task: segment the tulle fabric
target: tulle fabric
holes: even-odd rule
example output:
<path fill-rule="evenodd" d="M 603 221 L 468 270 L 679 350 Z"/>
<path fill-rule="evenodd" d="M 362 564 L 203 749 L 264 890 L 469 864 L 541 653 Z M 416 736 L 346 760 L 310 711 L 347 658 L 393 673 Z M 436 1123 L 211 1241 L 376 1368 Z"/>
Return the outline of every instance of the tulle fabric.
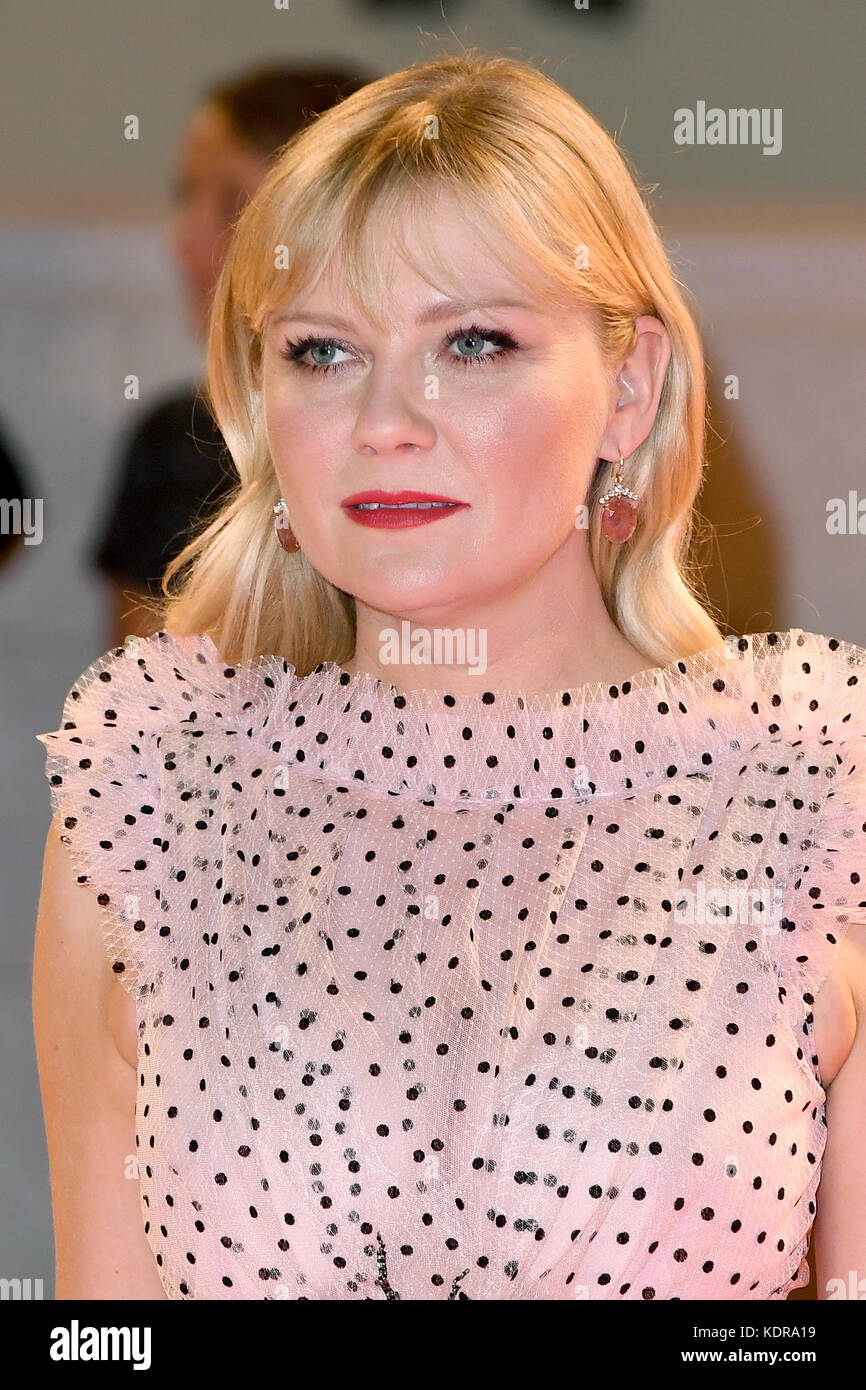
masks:
<path fill-rule="evenodd" d="M 53 808 L 80 880 L 98 895 L 111 967 L 136 1001 L 141 1089 L 136 1118 L 143 1220 L 168 1296 L 178 1298 L 782 1298 L 809 1277 L 805 1259 L 826 1135 L 821 1078 L 811 1035 L 812 1005 L 851 922 L 866 920 L 866 651 L 850 643 L 797 629 L 749 635 L 623 682 L 543 695 L 446 690 L 406 691 L 327 661 L 305 678 L 276 655 L 228 667 L 209 638 L 159 635 L 104 653 L 68 691 L 59 728 L 42 735 Z"/>

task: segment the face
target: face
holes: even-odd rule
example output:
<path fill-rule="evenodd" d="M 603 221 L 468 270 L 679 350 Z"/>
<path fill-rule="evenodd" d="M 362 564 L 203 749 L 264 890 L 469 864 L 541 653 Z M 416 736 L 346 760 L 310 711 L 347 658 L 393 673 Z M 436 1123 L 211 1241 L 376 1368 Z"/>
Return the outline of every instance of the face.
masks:
<path fill-rule="evenodd" d="M 536 299 L 478 244 L 453 208 L 439 205 L 435 225 L 439 254 L 449 247 L 450 262 L 472 290 L 470 306 L 461 310 L 396 257 L 386 332 L 377 331 L 344 296 L 338 273 L 267 317 L 263 333 L 262 388 L 268 442 L 294 533 L 313 566 L 335 585 L 375 611 L 423 623 L 470 621 L 472 612 L 512 594 L 553 560 L 563 546 L 586 547 L 586 532 L 575 530 L 575 508 L 584 501 L 606 423 L 617 396 L 614 372 L 603 364 L 587 309 L 555 309 Z M 387 528 L 360 525 L 344 502 L 360 493 L 418 491 L 461 503 L 425 524 Z"/>
<path fill-rule="evenodd" d="M 252 147 L 238 141 L 232 133 L 227 115 L 218 106 L 204 105 L 194 113 L 179 149 L 175 185 L 176 207 L 171 246 L 186 281 L 190 311 L 197 329 L 204 331 L 214 285 L 225 256 L 233 222 L 264 176 L 268 164 Z"/>

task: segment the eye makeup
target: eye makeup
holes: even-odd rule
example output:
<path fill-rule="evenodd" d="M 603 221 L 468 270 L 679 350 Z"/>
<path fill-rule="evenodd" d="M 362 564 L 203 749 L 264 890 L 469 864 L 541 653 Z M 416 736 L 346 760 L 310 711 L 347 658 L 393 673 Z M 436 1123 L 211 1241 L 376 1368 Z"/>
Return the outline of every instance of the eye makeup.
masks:
<path fill-rule="evenodd" d="M 486 365 L 519 349 L 519 345 L 512 335 L 506 331 L 483 327 L 475 322 L 466 326 L 458 328 L 446 335 L 442 345 L 446 349 L 462 339 L 473 339 L 491 343 L 497 348 L 496 352 L 447 353 L 446 355 L 462 366 Z M 297 367 L 320 374 L 332 371 L 340 371 L 349 364 L 345 362 L 309 362 L 303 360 L 308 352 L 322 347 L 335 349 L 349 353 L 353 351 L 350 345 L 339 339 L 312 335 L 307 335 L 297 340 L 287 339 L 279 354 Z"/>

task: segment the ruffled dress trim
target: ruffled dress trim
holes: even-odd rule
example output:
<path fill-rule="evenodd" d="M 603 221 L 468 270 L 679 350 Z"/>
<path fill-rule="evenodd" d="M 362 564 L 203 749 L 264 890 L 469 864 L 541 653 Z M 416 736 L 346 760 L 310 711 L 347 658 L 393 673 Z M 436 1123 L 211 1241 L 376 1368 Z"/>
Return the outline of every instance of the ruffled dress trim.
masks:
<path fill-rule="evenodd" d="M 365 673 L 346 674 L 333 660 L 321 663 L 306 677 L 276 654 L 233 666 L 224 663 L 209 636 L 178 637 L 162 632 L 104 653 L 85 670 L 66 695 L 59 729 L 41 734 L 52 801 L 79 877 L 97 890 L 114 969 L 132 991 L 146 981 L 144 939 L 169 930 L 159 917 L 170 828 L 164 818 L 161 789 L 171 784 L 171 798 L 197 795 L 184 781 L 184 747 L 214 730 L 227 732 L 303 776 L 364 788 L 373 796 L 410 797 L 436 807 L 580 804 L 590 811 L 606 797 L 633 796 L 678 776 L 709 778 L 715 765 L 767 742 L 769 755 L 786 740 L 815 746 L 815 829 L 805 849 L 797 916 L 783 923 L 779 962 L 788 988 L 807 994 L 821 986 L 847 924 L 864 919 L 866 862 L 866 650 L 846 641 L 791 629 L 743 636 L 659 667 L 642 670 L 617 686 L 598 682 L 555 693 L 406 691 Z"/>

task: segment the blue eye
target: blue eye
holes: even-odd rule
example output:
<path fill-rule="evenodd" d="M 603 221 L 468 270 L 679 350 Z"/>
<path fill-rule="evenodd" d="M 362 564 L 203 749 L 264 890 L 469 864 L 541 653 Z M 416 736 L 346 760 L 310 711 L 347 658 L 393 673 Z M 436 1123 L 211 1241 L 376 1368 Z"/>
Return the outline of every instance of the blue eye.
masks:
<path fill-rule="evenodd" d="M 456 330 L 446 337 L 446 343 L 449 347 L 462 339 L 493 343 L 499 350 L 495 353 L 482 353 L 480 349 L 469 353 L 450 354 L 463 364 L 479 365 L 505 355 L 519 347 L 516 341 L 509 333 L 491 329 L 486 329 L 472 323 L 468 328 Z"/>
<path fill-rule="evenodd" d="M 348 351 L 347 346 L 334 339 L 317 337 L 310 335 L 296 341 L 287 340 L 281 351 L 281 356 L 300 367 L 322 373 L 341 368 L 342 364 L 331 362 L 317 362 L 309 363 L 302 360 L 303 356 L 309 351 L 323 349 Z"/>
<path fill-rule="evenodd" d="M 480 344 L 478 349 L 467 353 L 447 353 L 448 359 L 459 362 L 460 366 L 485 364 L 516 350 L 519 345 L 510 333 L 486 328 L 473 323 L 463 328 L 456 329 L 446 336 L 443 346 L 447 348 L 463 339 Z M 353 350 L 349 345 L 337 339 L 308 335 L 298 340 L 286 340 L 279 354 L 288 361 L 300 368 L 320 374 L 344 369 L 348 362 L 322 361 L 304 361 L 305 354 L 323 350 L 327 352 L 342 351 L 350 354 Z M 498 350 L 493 353 L 480 351 L 483 343 L 492 343 Z"/>

